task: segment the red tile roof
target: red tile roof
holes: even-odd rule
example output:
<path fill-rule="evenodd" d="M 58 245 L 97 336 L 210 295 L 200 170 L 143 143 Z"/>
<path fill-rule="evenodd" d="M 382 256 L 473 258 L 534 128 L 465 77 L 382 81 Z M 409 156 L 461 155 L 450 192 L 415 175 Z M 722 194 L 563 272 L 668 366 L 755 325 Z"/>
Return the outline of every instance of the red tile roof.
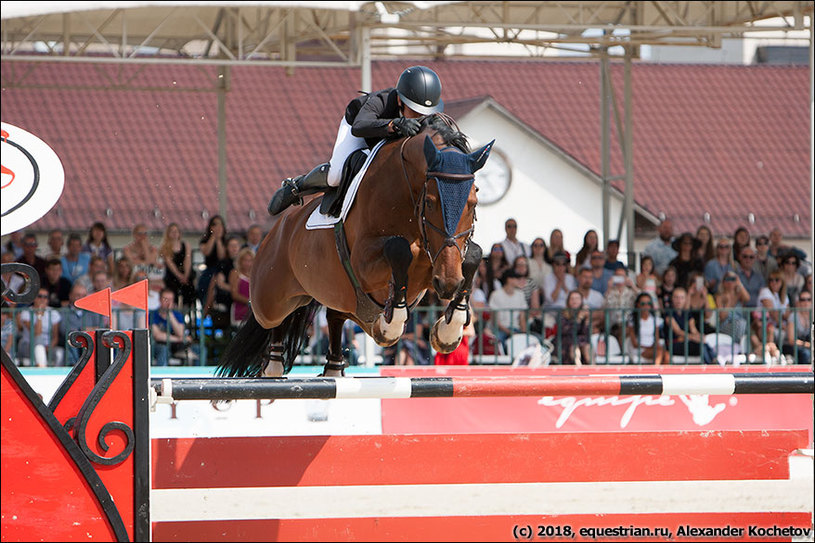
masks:
<path fill-rule="evenodd" d="M 177 88 L 213 87 L 215 69 L 184 66 L 101 67 L 83 64 L 38 64 L 23 81 L 29 85 L 82 85 L 83 90 L 3 87 L 2 120 L 35 133 L 54 148 L 66 167 L 66 187 L 58 206 L 34 226 L 39 230 L 54 228 L 85 230 L 94 220 L 103 219 L 111 230 L 127 230 L 140 221 L 157 231 L 173 220 L 192 233 L 204 230 L 203 210 L 218 213 L 217 97 L 215 92 L 177 92 Z M 809 76 L 807 67 L 634 64 L 632 71 L 633 97 L 635 200 L 654 214 L 665 213 L 673 218 L 676 230 L 695 230 L 709 211 L 714 232 L 728 234 L 744 223 L 755 234 L 779 225 L 787 237 L 809 237 Z M 289 77 L 283 68 L 233 66 L 227 104 L 229 230 L 242 230 L 253 222 L 266 223 L 265 205 L 283 177 L 301 173 L 329 157 L 343 108 L 359 87 L 358 68 L 299 68 Z M 593 171 L 600 172 L 599 66 L 590 62 L 495 61 L 447 61 L 428 64 L 441 75 L 447 102 L 489 95 L 519 119 Z M 372 63 L 374 88 L 393 85 L 405 62 L 379 61 Z M 87 87 L 130 80 L 132 84 L 156 90 L 92 90 Z M 30 68 L 22 63 L 2 63 L 3 81 Z M 622 103 L 622 66 L 612 68 L 617 100 Z M 623 173 L 621 155 L 612 141 L 612 174 Z M 748 224 L 748 213 L 755 213 L 755 224 Z"/>

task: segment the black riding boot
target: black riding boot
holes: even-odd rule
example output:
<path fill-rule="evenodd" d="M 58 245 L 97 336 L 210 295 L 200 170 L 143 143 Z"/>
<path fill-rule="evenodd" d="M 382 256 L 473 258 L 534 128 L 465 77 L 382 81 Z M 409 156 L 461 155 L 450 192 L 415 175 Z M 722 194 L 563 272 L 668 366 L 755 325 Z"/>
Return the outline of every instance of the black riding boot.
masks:
<path fill-rule="evenodd" d="M 302 196 L 324 191 L 328 188 L 327 177 L 329 169 L 329 163 L 324 163 L 315 168 L 307 174 L 284 180 L 280 189 L 275 193 L 268 206 L 268 211 L 270 215 L 277 215 L 291 205 L 302 205 Z"/>

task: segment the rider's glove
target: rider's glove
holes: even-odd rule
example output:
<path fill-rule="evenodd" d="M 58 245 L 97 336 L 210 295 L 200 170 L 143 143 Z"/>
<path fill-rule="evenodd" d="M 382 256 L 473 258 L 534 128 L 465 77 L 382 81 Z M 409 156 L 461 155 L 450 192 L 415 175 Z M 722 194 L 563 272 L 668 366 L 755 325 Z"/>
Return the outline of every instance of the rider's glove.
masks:
<path fill-rule="evenodd" d="M 420 131 L 421 125 L 420 121 L 416 119 L 403 117 L 400 117 L 393 120 L 392 124 L 396 134 L 403 136 L 415 136 Z"/>

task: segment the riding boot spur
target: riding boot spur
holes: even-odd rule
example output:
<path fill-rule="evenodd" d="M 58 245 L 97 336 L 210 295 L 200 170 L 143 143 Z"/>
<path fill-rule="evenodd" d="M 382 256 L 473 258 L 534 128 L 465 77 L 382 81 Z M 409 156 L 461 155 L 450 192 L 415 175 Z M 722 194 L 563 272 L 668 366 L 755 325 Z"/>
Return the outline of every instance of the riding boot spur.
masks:
<path fill-rule="evenodd" d="M 280 189 L 275 193 L 268 206 L 268 211 L 270 215 L 277 215 L 291 205 L 301 205 L 303 196 L 321 192 L 329 188 L 327 180 L 330 163 L 324 163 L 316 167 L 307 174 L 284 180 Z"/>

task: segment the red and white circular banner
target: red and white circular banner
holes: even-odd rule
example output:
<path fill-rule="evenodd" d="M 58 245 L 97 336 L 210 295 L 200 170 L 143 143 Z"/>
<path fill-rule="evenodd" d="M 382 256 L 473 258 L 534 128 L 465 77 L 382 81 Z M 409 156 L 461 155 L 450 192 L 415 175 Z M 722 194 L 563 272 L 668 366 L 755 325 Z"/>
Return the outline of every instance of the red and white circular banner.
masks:
<path fill-rule="evenodd" d="M 62 193 L 64 185 L 64 169 L 56 153 L 43 141 L 27 131 L 6 123 L 0 123 L 2 130 L 2 172 L 0 176 L 1 202 L 2 218 L 0 222 L 0 234 L 6 235 L 26 227 L 35 222 L 44 215 L 55 205 Z"/>

